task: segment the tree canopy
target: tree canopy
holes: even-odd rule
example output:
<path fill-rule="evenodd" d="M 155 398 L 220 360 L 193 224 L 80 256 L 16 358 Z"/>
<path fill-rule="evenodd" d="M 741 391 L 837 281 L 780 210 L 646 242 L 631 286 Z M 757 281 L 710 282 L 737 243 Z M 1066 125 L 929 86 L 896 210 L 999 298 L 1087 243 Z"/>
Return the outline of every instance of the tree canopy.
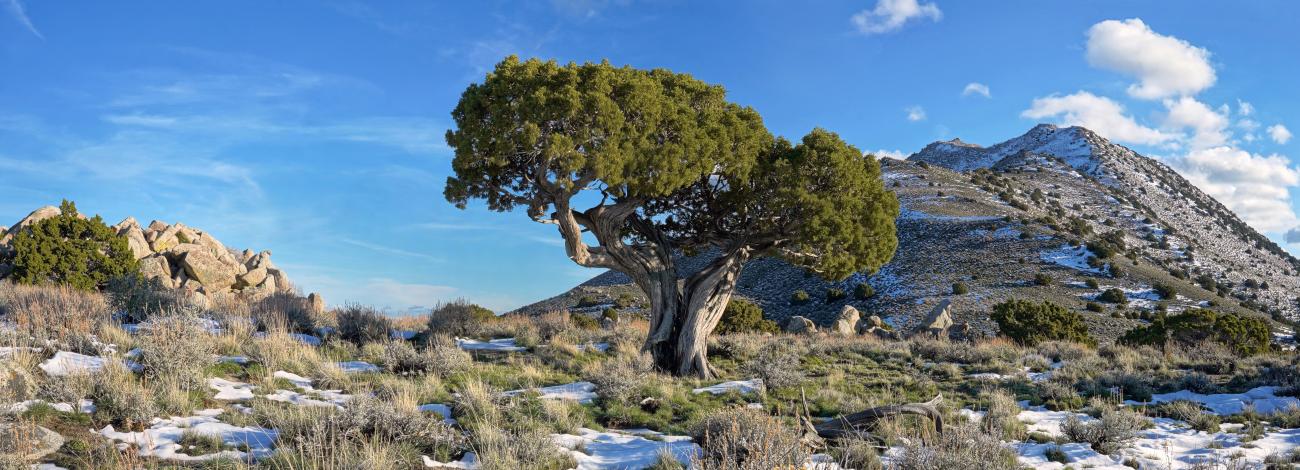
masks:
<path fill-rule="evenodd" d="M 97 215 L 91 218 L 85 218 L 79 214 L 74 203 L 64 200 L 60 206 L 61 214 L 37 222 L 27 229 L 19 232 L 13 240 L 13 277 L 17 282 L 31 284 L 46 282 L 66 284 L 83 290 L 102 289 L 115 277 L 138 274 L 138 266 L 125 237 L 120 236 Z"/>
<path fill-rule="evenodd" d="M 898 214 L 898 201 L 882 184 L 879 163 L 828 130 L 815 129 L 795 143 L 771 135 L 754 109 L 726 101 L 725 89 L 664 69 L 644 70 L 601 63 L 568 64 L 512 57 L 504 59 L 483 81 L 469 86 L 452 114 L 456 127 L 446 134 L 456 156 L 443 195 L 461 209 L 473 200 L 483 200 L 491 210 L 509 211 L 522 205 L 533 220 L 557 225 L 570 258 L 582 266 L 615 269 L 628 275 L 651 299 L 651 332 L 646 345 L 665 368 L 673 355 L 685 369 L 708 370 L 703 358 L 704 338 L 716 326 L 745 261 L 760 256 L 777 256 L 833 280 L 861 271 L 874 271 L 891 258 L 897 246 L 894 222 Z M 713 261 L 678 284 L 675 256 L 707 254 Z"/>

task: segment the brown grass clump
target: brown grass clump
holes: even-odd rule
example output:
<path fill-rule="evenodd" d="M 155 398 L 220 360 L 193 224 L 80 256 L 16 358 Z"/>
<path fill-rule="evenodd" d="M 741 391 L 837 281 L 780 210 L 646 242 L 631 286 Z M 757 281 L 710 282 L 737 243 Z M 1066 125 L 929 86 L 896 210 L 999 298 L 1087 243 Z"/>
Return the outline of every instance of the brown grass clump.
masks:
<path fill-rule="evenodd" d="M 22 285 L 0 282 L 0 317 L 12 321 L 20 331 L 25 331 L 38 339 L 48 339 L 63 342 L 77 341 L 96 332 L 99 326 L 110 323 L 112 317 L 108 302 L 102 294 L 78 290 L 68 286 Z"/>

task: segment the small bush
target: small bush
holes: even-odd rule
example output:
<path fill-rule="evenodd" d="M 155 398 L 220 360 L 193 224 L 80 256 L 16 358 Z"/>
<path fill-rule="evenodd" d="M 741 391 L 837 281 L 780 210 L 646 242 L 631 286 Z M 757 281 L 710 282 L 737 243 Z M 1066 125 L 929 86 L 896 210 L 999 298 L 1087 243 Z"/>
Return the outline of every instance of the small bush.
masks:
<path fill-rule="evenodd" d="M 945 426 L 945 432 L 928 441 L 920 439 L 912 439 L 905 445 L 901 456 L 895 462 L 895 467 L 901 470 L 955 470 L 972 469 L 995 470 L 1019 470 L 1019 466 L 1014 452 L 1003 446 L 999 438 L 983 433 L 974 424 L 958 424 L 951 426 Z"/>
<path fill-rule="evenodd" d="M 337 312 L 338 332 L 339 336 L 358 345 L 363 345 L 369 343 L 386 341 L 390 338 L 392 326 L 390 320 L 380 312 L 372 307 L 356 305 L 348 305 Z"/>
<path fill-rule="evenodd" d="M 492 311 L 464 300 L 456 300 L 452 302 L 436 306 L 430 314 L 427 325 L 430 332 L 441 333 L 456 336 L 473 336 L 482 329 L 483 325 L 497 320 L 497 316 Z"/>
<path fill-rule="evenodd" d="M 320 322 L 311 308 L 307 299 L 289 292 L 278 292 L 262 299 L 251 306 L 250 316 L 263 328 L 268 330 L 282 327 L 294 332 L 300 332 L 314 334 Z"/>
<path fill-rule="evenodd" d="M 140 351 L 139 361 L 144 377 L 154 380 L 166 379 L 176 381 L 186 389 L 201 385 L 204 369 L 213 362 L 215 347 L 207 330 L 197 317 L 167 313 L 165 316 L 156 316 L 143 326 L 139 335 Z"/>
<path fill-rule="evenodd" d="M 606 308 L 602 313 L 602 321 L 609 321 L 614 323 L 618 323 L 620 318 L 620 314 L 618 310 L 614 308 Z"/>
<path fill-rule="evenodd" d="M 1088 301 L 1085 306 L 1086 310 L 1098 313 L 1101 313 L 1105 311 L 1104 306 L 1095 302 Z"/>
<path fill-rule="evenodd" d="M 129 247 L 126 237 L 120 236 L 97 215 L 91 218 L 81 217 L 72 201 L 63 200 L 60 206 L 60 215 L 44 219 L 17 233 L 11 241 L 12 252 L 7 260 L 13 269 L 9 277 L 18 283 L 29 284 L 50 283 L 67 285 L 84 290 L 104 289 L 112 278 L 138 273 L 138 263 Z"/>
<path fill-rule="evenodd" d="M 854 289 L 854 297 L 859 300 L 867 300 L 875 295 L 875 289 L 869 284 L 864 282 L 856 285 Z"/>
<path fill-rule="evenodd" d="M 622 403 L 637 401 L 642 397 L 635 396 L 648 382 L 653 375 L 653 365 L 646 355 L 633 357 L 621 356 L 614 359 L 603 361 L 591 367 L 585 377 L 595 385 L 597 394 L 600 400 L 605 402 Z"/>
<path fill-rule="evenodd" d="M 1125 409 L 1107 409 L 1101 410 L 1099 418 L 1091 421 L 1084 422 L 1074 415 L 1070 416 L 1062 426 L 1062 433 L 1069 441 L 1087 443 L 1097 452 L 1109 455 L 1119 451 L 1138 437 L 1138 431 L 1149 425 L 1148 421 L 1143 417 L 1135 412 Z"/>
<path fill-rule="evenodd" d="M 96 408 L 94 415 L 96 420 L 110 423 L 122 428 L 135 430 L 148 424 L 157 414 L 153 399 L 148 389 L 136 382 L 129 372 L 119 367 L 111 367 L 92 376 L 91 388 L 88 398 L 94 401 Z"/>
<path fill-rule="evenodd" d="M 1034 279 L 1034 285 L 1039 286 L 1048 286 L 1053 285 L 1054 281 L 1053 277 L 1046 273 L 1038 273 Z"/>
<path fill-rule="evenodd" d="M 1153 289 L 1161 299 L 1165 299 L 1166 300 L 1175 298 L 1177 295 L 1177 289 L 1171 285 L 1163 283 L 1154 283 Z"/>
<path fill-rule="evenodd" d="M 843 290 L 836 288 L 830 288 L 826 290 L 825 298 L 827 303 L 834 302 L 843 299 L 847 296 Z"/>
<path fill-rule="evenodd" d="M 1127 304 L 1128 300 L 1124 291 L 1118 288 L 1108 288 L 1097 296 L 1097 300 L 1099 301 L 1118 304 Z"/>
<path fill-rule="evenodd" d="M 969 287 L 963 282 L 957 282 L 952 285 L 952 295 L 964 295 L 969 293 Z"/>
<path fill-rule="evenodd" d="M 188 300 L 181 290 L 168 288 L 162 284 L 161 280 L 154 278 L 146 278 L 136 273 L 111 279 L 106 290 L 111 306 L 117 311 L 126 313 L 128 321 L 137 323 L 146 322 L 151 314 L 189 310 L 190 306 Z"/>
<path fill-rule="evenodd" d="M 802 290 L 795 290 L 791 295 L 791 303 L 797 305 L 801 305 L 806 303 L 810 300 L 810 296 L 806 291 Z"/>
<path fill-rule="evenodd" d="M 1013 299 L 994 306 L 992 318 L 998 325 L 1002 334 L 1023 345 L 1034 346 L 1040 341 L 1055 340 L 1074 341 L 1089 344 L 1096 344 L 1089 335 L 1080 315 L 1050 302 L 1037 303 Z"/>
<path fill-rule="evenodd" d="M 745 299 L 733 298 L 728 304 L 717 326 L 714 331 L 718 334 L 724 334 L 758 332 L 778 333 L 780 328 L 775 322 L 765 319 L 763 310 L 756 304 Z"/>
<path fill-rule="evenodd" d="M 695 442 L 701 446 L 701 452 L 691 467 L 708 469 L 765 470 L 777 468 L 799 468 L 809 456 L 801 441 L 800 435 L 763 411 L 744 408 L 727 408 L 711 413 L 692 426 L 690 433 Z"/>
<path fill-rule="evenodd" d="M 1207 342 L 1216 342 L 1230 348 L 1239 356 L 1248 356 L 1260 354 L 1271 351 L 1271 331 L 1266 321 L 1261 318 L 1239 316 L 1231 314 L 1221 314 L 1205 309 L 1190 309 L 1178 315 L 1157 317 L 1152 324 L 1135 328 L 1125 333 L 1118 341 L 1122 344 L 1138 346 L 1143 345 L 1163 347 L 1170 341 L 1186 346 L 1196 347 Z"/>
<path fill-rule="evenodd" d="M 600 322 L 591 316 L 579 313 L 572 313 L 569 317 L 570 324 L 579 329 L 586 330 L 596 330 L 600 328 Z"/>
<path fill-rule="evenodd" d="M 1086 286 L 1091 289 L 1099 289 L 1100 285 L 1098 281 L 1094 278 L 1090 278 L 1085 281 Z"/>
<path fill-rule="evenodd" d="M 1069 456 L 1058 446 L 1053 446 L 1046 449 L 1044 456 L 1048 461 L 1066 464 L 1070 462 Z"/>
<path fill-rule="evenodd" d="M 989 393 L 984 397 L 988 404 L 986 414 L 980 422 L 984 432 L 992 436 L 1000 436 L 1005 440 L 1016 441 L 1024 439 L 1027 431 L 1025 424 L 1019 420 L 1018 416 L 1021 410 L 1013 395 L 1004 390 L 999 389 Z"/>
<path fill-rule="evenodd" d="M 758 350 L 754 358 L 747 362 L 744 367 L 744 371 L 749 375 L 762 379 L 763 383 L 770 389 L 793 387 L 804 381 L 806 377 L 801 367 L 800 359 L 802 355 L 791 343 L 784 341 L 771 341 Z"/>

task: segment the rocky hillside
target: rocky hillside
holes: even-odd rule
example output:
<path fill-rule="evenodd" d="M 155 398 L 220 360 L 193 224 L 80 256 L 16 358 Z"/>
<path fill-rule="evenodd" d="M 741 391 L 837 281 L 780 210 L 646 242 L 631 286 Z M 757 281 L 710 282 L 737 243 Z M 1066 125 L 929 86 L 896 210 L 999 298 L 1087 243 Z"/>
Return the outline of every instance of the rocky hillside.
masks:
<path fill-rule="evenodd" d="M 128 240 L 129 247 L 140 264 L 141 273 L 148 277 L 160 280 L 163 285 L 205 295 L 233 292 L 255 296 L 292 291 L 294 286 L 285 273 L 272 262 L 270 251 L 255 252 L 248 249 L 241 251 L 226 247 L 210 233 L 178 223 L 170 224 L 155 220 L 143 228 L 132 216 L 111 227 Z M 61 213 L 58 207 L 48 206 L 36 210 L 9 228 L 0 227 L 0 252 L 9 250 L 14 236 L 22 230 L 44 219 L 57 216 Z M 0 280 L 9 272 L 8 266 L 0 266 Z"/>
<path fill-rule="evenodd" d="M 748 265 L 738 284 L 739 295 L 758 302 L 769 317 L 780 320 L 799 314 L 828 325 L 846 304 L 903 328 L 915 327 L 936 304 L 951 299 L 954 316 L 985 332 L 994 330 L 987 314 L 992 305 L 1009 298 L 1048 299 L 1084 313 L 1095 335 L 1110 339 L 1159 309 L 1176 312 L 1196 305 L 1240 313 L 1262 313 L 1284 320 L 1298 317 L 1295 293 L 1300 290 L 1299 262 L 1163 163 L 1111 142 L 1084 128 L 1040 125 L 1021 136 L 986 148 L 957 140 L 932 143 L 906 160 L 883 160 L 884 179 L 900 198 L 902 213 L 897 221 L 900 244 L 893 260 L 876 273 L 859 273 L 842 282 L 828 282 L 777 259 L 757 259 Z M 525 314 L 561 308 L 598 309 L 617 302 L 626 305 L 639 294 L 622 275 L 608 272 L 561 295 L 520 309 Z M 869 283 L 875 295 L 858 299 L 852 294 L 860 283 Z M 811 296 L 805 303 L 791 300 L 798 290 Z M 705 260 L 693 258 L 682 263 L 688 268 Z"/>

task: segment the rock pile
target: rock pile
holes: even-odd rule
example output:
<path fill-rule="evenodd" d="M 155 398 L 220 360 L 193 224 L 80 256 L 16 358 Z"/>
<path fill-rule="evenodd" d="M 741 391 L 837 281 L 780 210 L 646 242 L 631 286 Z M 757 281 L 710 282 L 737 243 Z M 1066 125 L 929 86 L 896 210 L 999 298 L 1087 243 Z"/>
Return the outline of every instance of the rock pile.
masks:
<path fill-rule="evenodd" d="M 270 251 L 255 252 L 248 249 L 241 251 L 228 248 L 209 233 L 179 223 L 171 224 L 155 220 L 143 228 L 132 216 L 111 227 L 120 235 L 126 237 L 130 250 L 139 262 L 141 272 L 145 277 L 157 279 L 165 286 L 207 295 L 233 292 L 258 297 L 292 290 L 293 286 L 287 275 L 272 262 Z M 59 207 L 47 206 L 33 212 L 9 229 L 0 228 L 0 251 L 10 250 L 11 241 L 16 234 L 37 222 L 61 214 Z M 312 294 L 314 304 L 324 304 L 317 294 Z M 0 266 L 0 279 L 7 275 L 8 269 Z"/>

